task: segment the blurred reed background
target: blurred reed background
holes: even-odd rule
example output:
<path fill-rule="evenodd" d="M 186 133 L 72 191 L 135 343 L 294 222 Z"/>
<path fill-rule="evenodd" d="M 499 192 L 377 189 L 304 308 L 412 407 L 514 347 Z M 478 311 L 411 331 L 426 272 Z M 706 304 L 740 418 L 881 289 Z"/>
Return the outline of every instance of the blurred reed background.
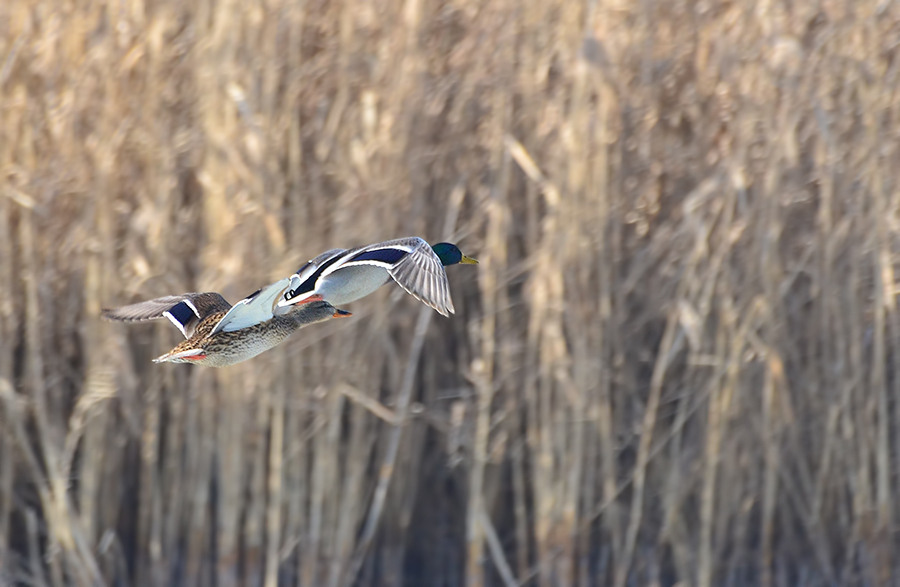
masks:
<path fill-rule="evenodd" d="M 6 0 L 0 10 L 0 585 L 371 586 L 888 585 L 900 575 L 897 536 L 900 458 L 900 321 L 895 300 L 898 253 L 898 58 L 900 11 L 896 3 L 841 0 L 815 2 L 459 0 L 221 0 Z M 324 250 L 405 236 L 455 240 L 482 265 L 448 269 L 458 314 L 446 320 L 392 286 L 349 307 L 355 318 L 306 328 L 272 352 L 224 370 L 150 363 L 179 339 L 170 324 L 130 326 L 100 322 L 99 308 L 173 293 L 214 290 L 235 301 Z"/>

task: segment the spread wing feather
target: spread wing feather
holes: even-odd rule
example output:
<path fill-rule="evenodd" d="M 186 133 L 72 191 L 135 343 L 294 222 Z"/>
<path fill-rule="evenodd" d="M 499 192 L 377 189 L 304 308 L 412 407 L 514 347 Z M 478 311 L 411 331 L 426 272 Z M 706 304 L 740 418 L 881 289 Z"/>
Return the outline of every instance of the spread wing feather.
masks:
<path fill-rule="evenodd" d="M 214 292 L 192 293 L 166 296 L 121 307 L 102 310 L 101 317 L 113 321 L 132 322 L 152 320 L 166 317 L 188 338 L 193 334 L 197 324 L 210 314 L 229 310 L 232 306 L 219 294 Z"/>
<path fill-rule="evenodd" d="M 402 258 L 388 270 L 390 274 L 399 285 L 410 294 L 445 316 L 455 312 L 451 298 L 449 284 L 444 268 L 439 258 L 428 243 L 421 239 L 414 237 L 400 241 L 409 248 L 409 253 Z"/>

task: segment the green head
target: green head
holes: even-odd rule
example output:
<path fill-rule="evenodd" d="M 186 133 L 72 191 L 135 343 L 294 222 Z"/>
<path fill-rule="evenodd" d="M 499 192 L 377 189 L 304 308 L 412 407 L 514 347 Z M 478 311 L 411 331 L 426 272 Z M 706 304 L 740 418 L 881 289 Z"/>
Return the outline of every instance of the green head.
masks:
<path fill-rule="evenodd" d="M 432 246 L 434 251 L 440 259 L 444 266 L 454 265 L 459 263 L 466 264 L 478 264 L 477 260 L 467 256 L 462 253 L 457 246 L 451 243 L 439 243 Z"/>

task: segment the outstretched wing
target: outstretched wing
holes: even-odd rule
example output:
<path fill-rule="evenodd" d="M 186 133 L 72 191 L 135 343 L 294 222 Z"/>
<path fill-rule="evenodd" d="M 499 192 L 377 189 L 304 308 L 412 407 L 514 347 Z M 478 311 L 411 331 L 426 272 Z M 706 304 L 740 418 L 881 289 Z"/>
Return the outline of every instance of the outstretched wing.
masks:
<path fill-rule="evenodd" d="M 372 251 L 369 254 L 385 255 L 391 250 L 407 252 L 387 267 L 392 278 L 407 292 L 445 316 L 455 312 L 450 293 L 449 283 L 442 262 L 429 244 L 419 237 L 409 237 L 380 244 L 380 249 Z"/>
<path fill-rule="evenodd" d="M 291 278 L 283 278 L 236 303 L 211 331 L 210 336 L 221 331 L 229 332 L 249 327 L 273 319 L 275 306 L 291 283 Z"/>
<path fill-rule="evenodd" d="M 116 321 L 131 322 L 152 320 L 165 317 L 173 323 L 186 338 L 191 337 L 198 323 L 211 314 L 229 310 L 232 306 L 219 294 L 212 291 L 202 293 L 188 293 L 163 297 L 117 308 L 102 310 L 101 316 L 106 319 Z"/>

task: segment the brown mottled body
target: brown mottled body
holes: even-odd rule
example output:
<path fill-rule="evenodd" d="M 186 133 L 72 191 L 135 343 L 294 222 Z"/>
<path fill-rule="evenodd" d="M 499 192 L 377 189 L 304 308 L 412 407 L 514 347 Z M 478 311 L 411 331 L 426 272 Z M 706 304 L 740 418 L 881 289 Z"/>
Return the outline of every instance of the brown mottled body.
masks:
<path fill-rule="evenodd" d="M 118 308 L 104 310 L 102 316 L 110 320 L 128 322 L 151 320 L 166 317 L 181 331 L 186 339 L 170 351 L 154 360 L 158 362 L 192 363 L 216 367 L 228 366 L 251 358 L 277 345 L 301 327 L 331 319 L 352 315 L 320 299 L 302 305 L 279 308 L 275 306 L 290 280 L 284 279 L 252 295 L 233 306 L 215 292 L 190 293 L 154 299 Z"/>
<path fill-rule="evenodd" d="M 209 336 L 215 325 L 224 316 L 225 312 L 219 312 L 202 321 L 197 327 L 192 336 L 176 346 L 169 352 L 157 358 L 154 362 L 192 363 L 215 367 L 225 367 L 252 358 L 280 343 L 301 327 L 339 317 L 350 316 L 349 312 L 338 310 L 326 302 L 320 301 L 299 306 L 299 310 L 283 315 L 277 315 L 265 322 L 236 331 L 221 331 Z M 200 349 L 202 353 L 184 355 L 184 353 Z"/>

